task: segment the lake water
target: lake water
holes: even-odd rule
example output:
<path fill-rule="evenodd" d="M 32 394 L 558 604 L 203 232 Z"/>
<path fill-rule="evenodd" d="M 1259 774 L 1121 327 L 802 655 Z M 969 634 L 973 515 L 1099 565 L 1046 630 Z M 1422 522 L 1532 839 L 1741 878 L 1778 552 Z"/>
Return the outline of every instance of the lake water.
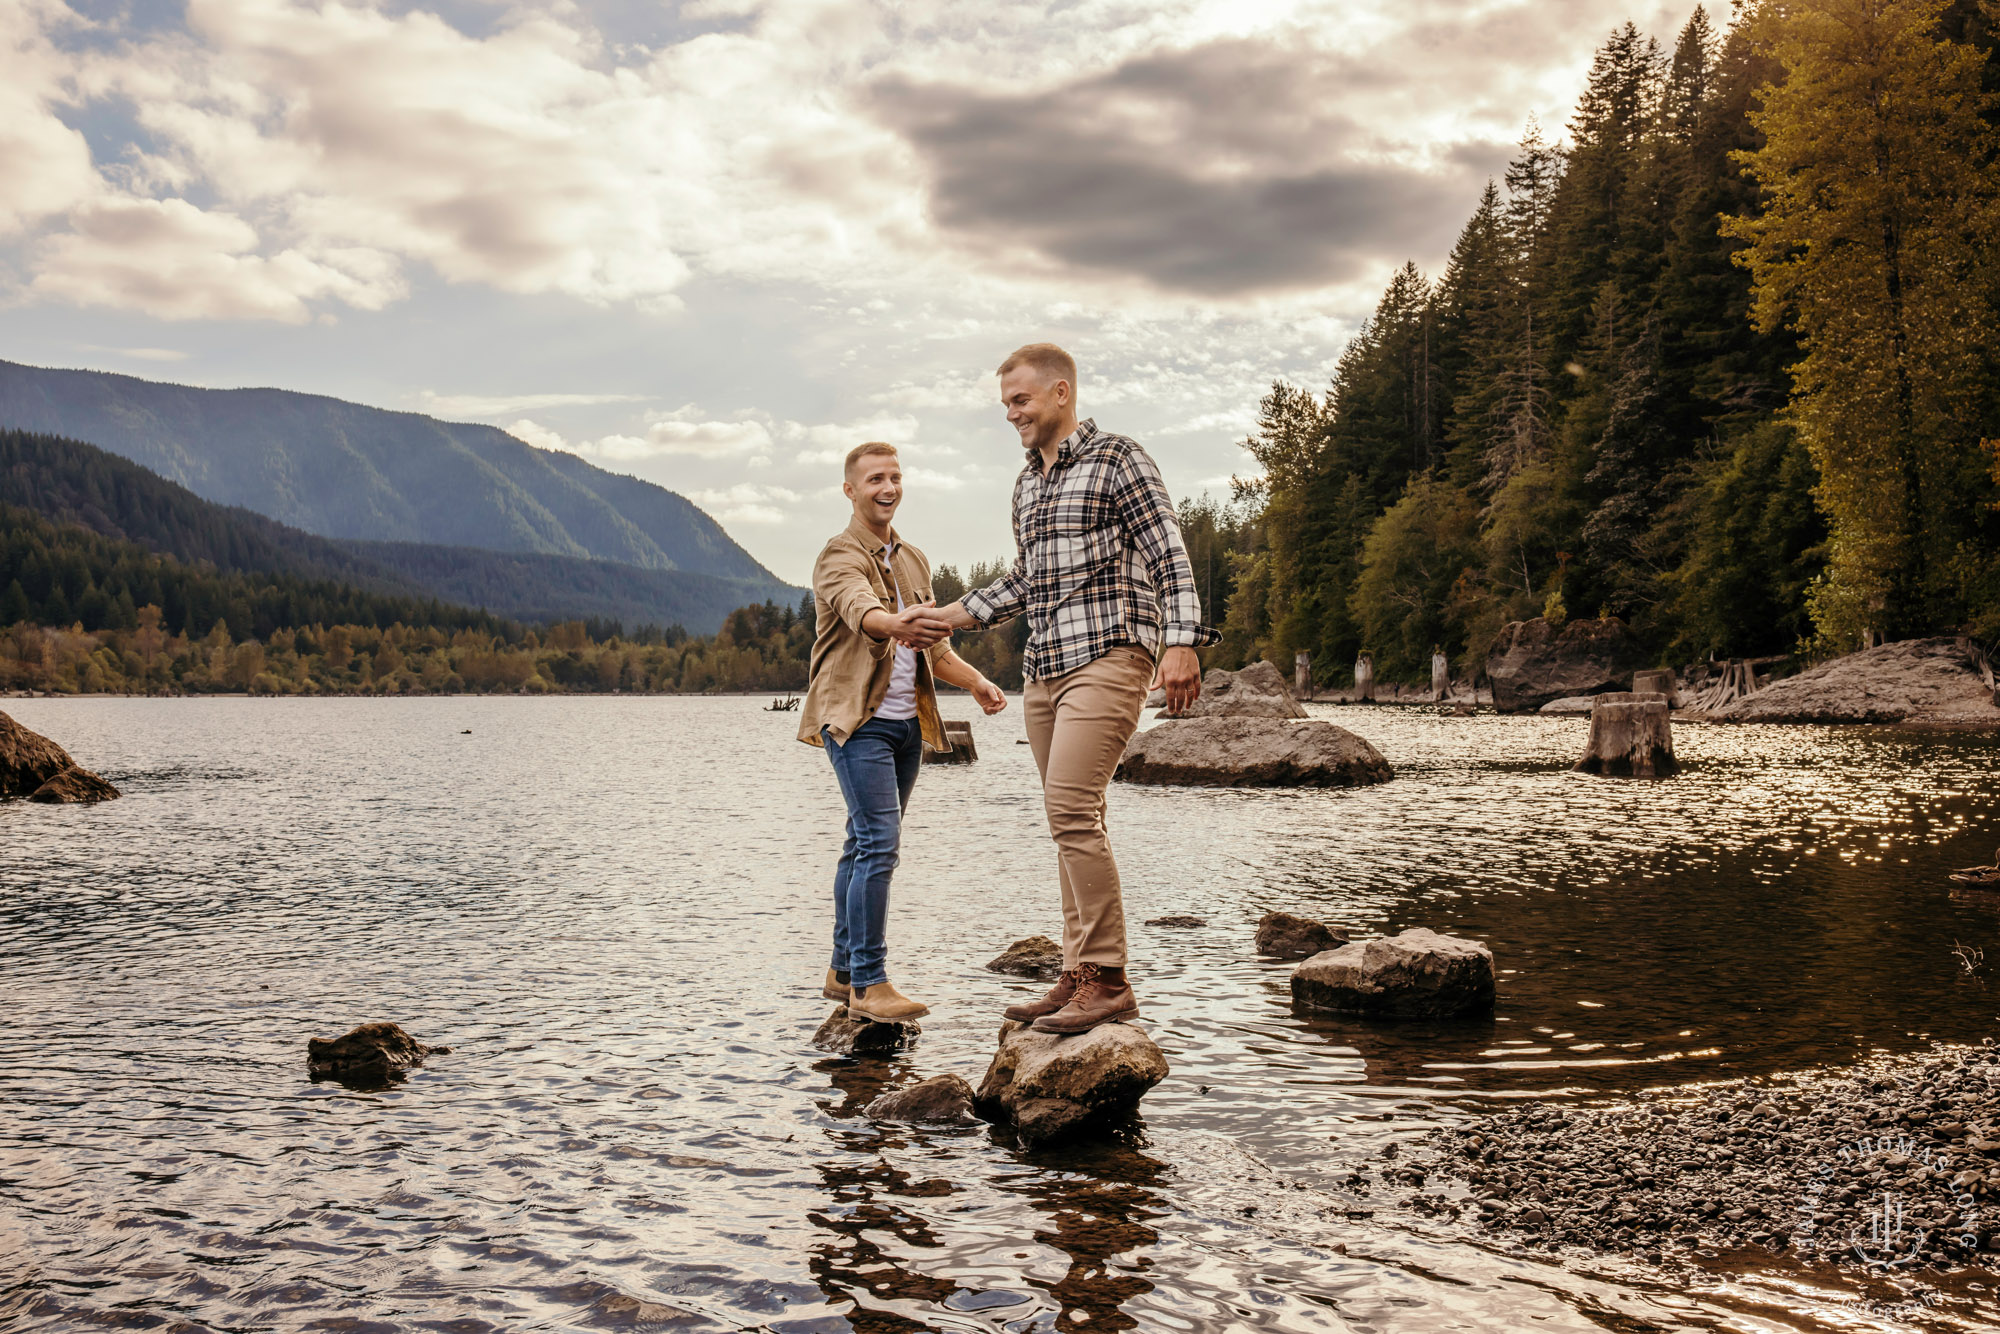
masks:
<path fill-rule="evenodd" d="M 2000 949 L 2000 895 L 1954 894 L 1945 869 L 1990 858 L 2000 833 L 1993 740 L 1867 730 L 1681 727 L 1681 777 L 1631 783 L 1570 775 L 1586 722 L 1314 706 L 1372 740 L 1397 769 L 1394 782 L 1356 793 L 1114 788 L 1111 803 L 1145 1019 L 1174 1066 L 1129 1132 L 1094 1144 L 1027 1154 L 990 1130 L 873 1125 L 857 1110 L 885 1087 L 952 1070 L 978 1082 L 1005 1004 L 1034 988 L 981 967 L 1017 936 L 1060 933 L 1051 860 L 1018 708 L 976 723 L 980 762 L 925 770 L 910 812 L 891 926 L 892 974 L 935 1008 L 916 1050 L 886 1062 L 834 1059 L 812 1049 L 842 806 L 824 755 L 792 740 L 797 718 L 737 697 L 402 700 L 12 700 L 4 708 L 122 786 L 125 799 L 94 808 L 0 805 L 0 1327 L 13 1329 L 1022 1331 L 1778 1329 L 1875 1327 L 1836 1281 L 1770 1264 L 1676 1286 L 1616 1260 L 1551 1262 L 1376 1202 L 1352 1176 L 1397 1142 L 1523 1099 L 1580 1099 L 1828 1064 L 1988 1035 L 2000 1000 L 1951 948 Z M 1393 1025 L 1295 1016 L 1285 966 L 1252 957 L 1254 922 L 1278 907 L 1375 933 L 1423 925 L 1488 941 L 1500 968 L 1498 1015 L 1481 1023 Z M 383 1093 L 309 1082 L 303 1042 L 383 1018 L 454 1049 Z M 1144 928 L 1142 919 L 1186 912 L 1204 929 Z"/>

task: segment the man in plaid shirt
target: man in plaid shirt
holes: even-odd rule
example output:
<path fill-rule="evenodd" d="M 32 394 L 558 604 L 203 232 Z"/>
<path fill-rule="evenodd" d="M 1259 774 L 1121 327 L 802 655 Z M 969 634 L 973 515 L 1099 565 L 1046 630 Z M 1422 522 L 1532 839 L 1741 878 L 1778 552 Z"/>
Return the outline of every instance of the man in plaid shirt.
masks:
<path fill-rule="evenodd" d="M 1104 826 L 1106 789 L 1156 677 L 1173 712 L 1183 709 L 1199 695 L 1201 670 L 1195 647 L 1217 642 L 1220 635 L 1202 623 L 1194 578 L 1168 491 L 1155 464 L 1136 442 L 1076 419 L 1076 363 L 1053 344 L 1032 344 L 1018 350 L 1000 366 L 1002 403 L 1028 454 L 1014 491 L 1012 517 L 1018 556 L 1008 575 L 937 613 L 954 629 L 985 628 L 1026 613 L 1031 631 L 1023 659 L 1025 724 L 1044 784 L 1046 817 L 1057 848 L 1064 921 L 1064 971 L 1053 990 L 1036 1002 L 1007 1008 L 1005 1015 L 1047 1032 L 1072 1033 L 1137 1016 L 1137 1002 L 1128 981 L 1121 885 Z"/>

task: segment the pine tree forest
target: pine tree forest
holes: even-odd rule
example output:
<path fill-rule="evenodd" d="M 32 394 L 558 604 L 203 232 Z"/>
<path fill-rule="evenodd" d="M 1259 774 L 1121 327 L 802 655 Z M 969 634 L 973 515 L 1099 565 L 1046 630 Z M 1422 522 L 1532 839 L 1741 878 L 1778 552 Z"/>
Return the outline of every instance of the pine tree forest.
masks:
<path fill-rule="evenodd" d="M 1993 0 L 1756 0 L 1723 32 L 1699 9 L 1667 48 L 1626 23 L 1599 47 L 1576 113 L 1560 139 L 1531 122 L 1503 179 L 1489 184 L 1435 278 L 1405 265 L 1342 356 L 1324 393 L 1281 382 L 1263 399 L 1249 449 L 1264 473 L 1219 504 L 1207 498 L 1182 505 L 1183 530 L 1227 635 L 1220 665 L 1312 652 L 1326 681 L 1367 649 L 1384 679 L 1427 680 L 1434 647 L 1472 674 L 1505 623 L 1535 617 L 1619 616 L 1666 665 L 1753 655 L 1823 656 L 1918 633 L 2000 634 L 2000 435 L 1995 323 L 1996 125 Z"/>

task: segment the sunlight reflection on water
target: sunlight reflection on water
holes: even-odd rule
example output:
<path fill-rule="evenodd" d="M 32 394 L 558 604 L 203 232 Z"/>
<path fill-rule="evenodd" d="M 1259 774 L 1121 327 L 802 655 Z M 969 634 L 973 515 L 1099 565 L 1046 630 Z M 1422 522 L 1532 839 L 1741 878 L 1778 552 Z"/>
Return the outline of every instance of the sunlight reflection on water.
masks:
<path fill-rule="evenodd" d="M 1146 1019 L 1175 1066 L 1130 1135 L 1029 1155 L 987 1131 L 875 1126 L 857 1113 L 882 1088 L 952 1069 L 976 1081 L 1016 984 L 980 966 L 1017 936 L 1060 933 L 1036 786 L 1016 707 L 978 727 L 981 762 L 925 771 L 912 806 L 892 928 L 892 970 L 936 1009 L 915 1052 L 888 1062 L 836 1060 L 810 1049 L 841 805 L 825 761 L 755 699 L 10 700 L 8 710 L 126 788 L 126 799 L 95 809 L 0 806 L 9 854 L 0 873 L 0 1264 L 0 1320 L 196 1328 L 984 1330 L 1706 1327 L 1752 1299 L 1712 1293 L 1690 1303 L 1637 1277 L 1513 1256 L 1372 1208 L 1349 1174 L 1394 1141 L 1525 1098 L 1594 1096 L 1828 1063 L 1990 1032 L 1991 1000 L 1949 947 L 2000 945 L 2000 896 L 1953 894 L 1943 870 L 1988 858 L 1995 836 L 1993 741 L 1858 729 L 1680 728 L 1681 777 L 1637 784 L 1571 775 L 1585 722 L 1313 706 L 1376 742 L 1399 776 L 1358 793 L 1114 788 L 1112 806 Z M 1498 1013 L 1481 1021 L 1383 1026 L 1292 1013 L 1285 966 L 1251 957 L 1254 922 L 1278 907 L 1373 932 L 1425 925 L 1489 941 L 1501 970 Z M 387 1018 L 456 1049 L 392 1090 L 363 1094 L 305 1080 L 303 1039 Z M 1191 931 L 1138 925 L 1182 912 L 1208 919 Z"/>

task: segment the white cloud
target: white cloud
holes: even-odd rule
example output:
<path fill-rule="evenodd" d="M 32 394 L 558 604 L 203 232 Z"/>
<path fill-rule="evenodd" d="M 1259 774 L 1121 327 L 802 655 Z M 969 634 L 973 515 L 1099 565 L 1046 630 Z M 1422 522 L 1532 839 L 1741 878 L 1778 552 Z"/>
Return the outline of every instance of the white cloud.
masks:
<path fill-rule="evenodd" d="M 788 517 L 779 505 L 794 505 L 805 498 L 799 493 L 787 488 L 744 483 L 721 489 L 694 490 L 687 493 L 688 497 L 723 523 L 777 524 Z"/>
<path fill-rule="evenodd" d="M 178 362 L 188 359 L 189 353 L 177 349 L 154 347 L 120 347 L 86 344 L 80 350 L 110 354 L 136 360 L 155 362 Z"/>
<path fill-rule="evenodd" d="M 426 389 L 418 397 L 421 411 L 429 415 L 452 418 L 483 418 L 521 412 L 542 411 L 555 407 L 591 406 L 645 401 L 646 395 L 615 393 L 545 393 L 487 396 L 472 394 L 441 394 Z"/>
<path fill-rule="evenodd" d="M 158 200 L 107 195 L 71 212 L 71 229 L 48 237 L 36 247 L 32 295 L 75 303 L 134 309 L 166 319 L 267 319 L 296 323 L 310 318 L 309 301 L 329 296 L 363 309 L 378 309 L 405 292 L 392 258 L 366 250 L 321 251 L 317 256 L 289 248 L 270 255 L 257 253 L 258 235 L 243 219 L 227 212 L 205 211 L 181 199 Z"/>
<path fill-rule="evenodd" d="M 642 436 L 614 433 L 593 440 L 571 442 L 555 431 L 529 419 L 521 419 L 506 428 L 509 433 L 539 448 L 566 451 L 595 460 L 633 463 L 670 455 L 688 455 L 709 459 L 732 459 L 758 455 L 769 449 L 772 440 L 768 428 L 759 420 L 711 421 L 692 419 L 687 408 L 652 420 Z"/>
<path fill-rule="evenodd" d="M 59 119 L 54 108 L 71 100 L 64 80 L 71 62 L 49 39 L 51 34 L 84 25 L 80 18 L 55 0 L 0 0 L 0 236 L 21 230 L 47 216 L 60 214 L 91 197 L 101 187 L 85 137 Z"/>

